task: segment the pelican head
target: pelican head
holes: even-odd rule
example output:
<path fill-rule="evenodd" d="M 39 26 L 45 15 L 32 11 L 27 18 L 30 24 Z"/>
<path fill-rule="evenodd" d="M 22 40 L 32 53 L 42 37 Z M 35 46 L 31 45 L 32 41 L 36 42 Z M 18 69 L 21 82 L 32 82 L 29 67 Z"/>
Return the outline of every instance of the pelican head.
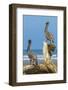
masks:
<path fill-rule="evenodd" d="M 50 24 L 48 23 L 50 22 L 46 22 L 46 25 Z"/>

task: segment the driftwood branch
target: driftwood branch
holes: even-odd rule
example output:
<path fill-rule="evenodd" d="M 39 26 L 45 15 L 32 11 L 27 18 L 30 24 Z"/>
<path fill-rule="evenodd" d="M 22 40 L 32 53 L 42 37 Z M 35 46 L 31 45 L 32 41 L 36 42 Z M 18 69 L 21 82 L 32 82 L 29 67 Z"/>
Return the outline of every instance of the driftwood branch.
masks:
<path fill-rule="evenodd" d="M 24 66 L 24 67 L 23 71 L 24 69 L 23 73 L 26 74 L 35 74 L 48 73 L 55 73 L 56 71 L 56 65 L 51 62 L 51 60 L 47 60 L 44 64 L 34 65 L 28 65 Z"/>

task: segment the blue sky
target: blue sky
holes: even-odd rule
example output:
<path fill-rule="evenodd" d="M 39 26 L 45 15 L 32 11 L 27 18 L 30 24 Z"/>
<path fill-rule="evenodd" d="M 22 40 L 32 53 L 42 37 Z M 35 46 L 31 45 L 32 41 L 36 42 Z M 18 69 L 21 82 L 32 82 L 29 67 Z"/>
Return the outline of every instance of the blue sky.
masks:
<path fill-rule="evenodd" d="M 33 50 L 40 49 L 41 50 L 43 46 L 43 41 L 45 41 L 44 30 L 46 21 L 47 23 L 47 20 L 50 24 L 49 25 L 48 31 L 54 34 L 55 42 L 54 40 L 56 47 L 57 45 L 57 16 L 36 16 L 28 15 L 24 15 L 23 17 L 24 21 L 23 19 L 24 26 L 23 31 L 24 29 L 23 33 L 24 37 L 23 43 L 24 41 L 24 47 L 23 47 L 25 51 L 27 49 L 28 41 L 30 38 L 32 41 L 32 48 Z"/>

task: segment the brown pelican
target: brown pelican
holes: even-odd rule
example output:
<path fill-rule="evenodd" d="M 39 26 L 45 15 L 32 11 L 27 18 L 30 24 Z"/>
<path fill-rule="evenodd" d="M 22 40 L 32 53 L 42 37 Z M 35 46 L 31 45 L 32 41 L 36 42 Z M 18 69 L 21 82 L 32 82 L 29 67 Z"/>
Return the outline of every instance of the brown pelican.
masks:
<path fill-rule="evenodd" d="M 48 28 L 49 22 L 46 22 L 46 24 L 44 32 L 46 39 L 47 40 L 51 41 L 50 42 L 50 43 L 54 42 L 54 37 L 52 33 L 50 32 L 48 32 Z"/>
<path fill-rule="evenodd" d="M 48 51 L 50 56 L 52 56 L 52 51 L 53 53 L 56 47 L 54 44 L 50 44 L 50 46 L 48 43 Z"/>
<path fill-rule="evenodd" d="M 37 62 L 37 56 L 32 52 L 31 47 L 31 40 L 28 40 L 28 47 L 27 48 L 28 56 L 30 59 L 30 64 L 35 65 L 39 64 Z"/>

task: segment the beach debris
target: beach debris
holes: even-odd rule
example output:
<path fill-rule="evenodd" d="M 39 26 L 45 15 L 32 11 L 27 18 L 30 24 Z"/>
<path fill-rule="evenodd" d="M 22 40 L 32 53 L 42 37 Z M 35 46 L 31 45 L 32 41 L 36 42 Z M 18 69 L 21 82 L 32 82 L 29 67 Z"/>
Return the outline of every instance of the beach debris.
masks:
<path fill-rule="evenodd" d="M 48 73 L 56 73 L 56 69 L 57 71 L 56 66 L 56 65 L 50 62 L 52 61 L 50 59 L 48 63 L 48 59 L 46 63 L 45 61 L 45 64 L 32 65 L 25 65 L 23 71 L 24 74 L 35 74 Z"/>

